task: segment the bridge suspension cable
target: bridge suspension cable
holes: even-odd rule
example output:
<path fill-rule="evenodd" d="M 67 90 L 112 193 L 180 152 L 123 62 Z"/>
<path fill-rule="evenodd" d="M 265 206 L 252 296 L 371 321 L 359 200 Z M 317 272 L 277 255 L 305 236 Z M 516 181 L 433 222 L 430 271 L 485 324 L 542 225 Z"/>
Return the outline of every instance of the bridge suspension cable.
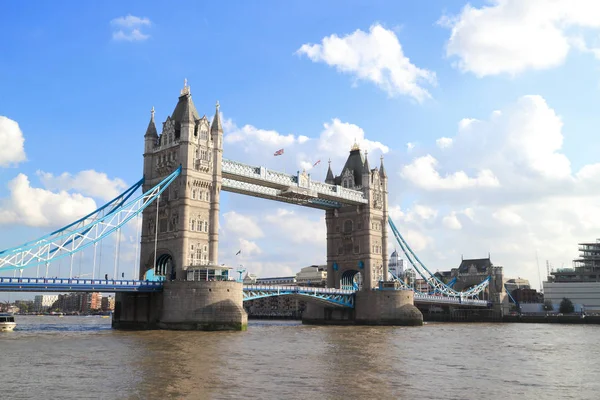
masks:
<path fill-rule="evenodd" d="M 0 253 L 0 271 L 21 270 L 70 256 L 100 241 L 104 238 L 117 231 L 125 224 L 138 215 L 162 193 L 181 173 L 181 166 L 151 189 L 126 203 L 136 189 L 143 183 L 143 178 L 121 195 L 92 213 L 52 233 L 20 246 L 5 250 Z"/>
<path fill-rule="evenodd" d="M 398 230 L 390 217 L 388 217 L 388 222 L 397 241 L 407 259 L 413 267 L 426 282 L 432 287 L 434 292 L 437 292 L 447 296 L 465 298 L 477 296 L 480 293 L 489 285 L 490 277 L 488 276 L 485 280 L 465 291 L 457 291 L 444 283 L 427 268 L 420 260 L 404 239 Z"/>

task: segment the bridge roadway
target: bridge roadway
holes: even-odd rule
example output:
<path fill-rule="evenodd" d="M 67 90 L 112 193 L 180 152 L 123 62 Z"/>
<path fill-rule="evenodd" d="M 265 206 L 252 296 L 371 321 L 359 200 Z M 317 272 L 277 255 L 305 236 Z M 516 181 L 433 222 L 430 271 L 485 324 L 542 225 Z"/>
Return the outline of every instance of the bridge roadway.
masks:
<path fill-rule="evenodd" d="M 85 279 L 49 278 L 0 277 L 0 291 L 29 292 L 157 292 L 162 291 L 163 282 L 157 281 Z M 344 307 L 354 307 L 354 290 L 327 288 L 292 286 L 244 285 L 244 301 L 268 297 L 287 295 L 298 295 L 310 297 L 329 304 Z M 488 302 L 484 300 L 448 297 L 415 293 L 414 298 L 415 303 L 434 304 L 453 304 L 465 306 L 488 307 Z"/>

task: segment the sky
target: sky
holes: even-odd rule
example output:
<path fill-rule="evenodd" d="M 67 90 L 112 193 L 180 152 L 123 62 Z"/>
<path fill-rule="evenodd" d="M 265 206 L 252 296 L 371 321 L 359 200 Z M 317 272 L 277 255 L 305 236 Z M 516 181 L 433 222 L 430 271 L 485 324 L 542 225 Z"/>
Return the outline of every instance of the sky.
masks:
<path fill-rule="evenodd" d="M 306 168 L 314 180 L 324 180 L 328 163 L 338 175 L 354 141 L 367 151 L 373 167 L 383 154 L 389 178 L 390 214 L 404 237 L 430 270 L 450 270 L 464 258 L 491 257 L 493 264 L 503 266 L 506 276 L 527 278 L 536 289 L 546 274 L 546 260 L 551 268 L 570 267 L 579 243 L 600 238 L 600 142 L 594 133 L 600 121 L 600 2 L 593 0 L 520 0 L 399 2 L 378 0 L 330 1 L 179 2 L 174 7 L 150 1 L 4 3 L 0 19 L 0 248 L 12 247 L 64 225 L 97 208 L 142 177 L 143 138 L 153 106 L 158 126 L 172 113 L 186 78 L 198 112 L 212 118 L 218 99 L 225 130 L 224 158 L 293 173 Z M 221 200 L 219 261 L 264 277 L 294 275 L 302 266 L 326 263 L 324 212 L 225 192 Z M 137 264 L 135 227 L 127 227 L 122 236 L 120 268 L 130 277 Z M 100 275 L 113 269 L 109 242 Z M 75 260 L 75 269 L 90 263 L 89 254 Z M 284 156 L 272 157 L 279 148 L 285 148 Z"/>

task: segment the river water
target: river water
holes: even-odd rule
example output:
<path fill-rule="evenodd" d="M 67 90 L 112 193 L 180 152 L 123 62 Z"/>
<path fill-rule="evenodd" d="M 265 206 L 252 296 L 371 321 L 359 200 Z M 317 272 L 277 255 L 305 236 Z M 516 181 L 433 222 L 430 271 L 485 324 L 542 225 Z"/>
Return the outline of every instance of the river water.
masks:
<path fill-rule="evenodd" d="M 453 399 L 600 399 L 600 326 L 544 324 L 465 324 L 431 323 L 421 327 L 330 327 L 304 326 L 294 321 L 250 321 L 247 332 L 187 332 L 165 331 L 126 332 L 111 330 L 110 319 L 96 317 L 57 317 L 17 316 L 17 331 L 0 334 L 0 399 L 7 399 Z"/>

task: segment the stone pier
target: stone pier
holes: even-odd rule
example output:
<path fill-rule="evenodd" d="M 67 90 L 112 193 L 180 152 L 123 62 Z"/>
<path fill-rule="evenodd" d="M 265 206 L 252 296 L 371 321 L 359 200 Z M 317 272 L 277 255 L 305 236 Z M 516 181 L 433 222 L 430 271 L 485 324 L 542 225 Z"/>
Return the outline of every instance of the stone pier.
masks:
<path fill-rule="evenodd" d="M 134 329 L 139 330 L 150 329 L 191 330 L 211 331 L 224 330 L 242 331 L 247 329 L 247 315 L 242 305 L 243 300 L 242 283 L 231 281 L 174 281 L 165 283 L 163 293 L 118 293 L 116 297 L 115 311 L 113 315 L 112 327 L 118 329 Z"/>
<path fill-rule="evenodd" d="M 356 293 L 355 309 L 347 309 L 324 306 L 317 303 L 308 303 L 302 319 L 304 324 L 327 325 L 377 325 L 400 326 L 423 326 L 423 316 L 419 309 L 414 306 L 414 293 L 409 290 L 364 290 Z"/>

